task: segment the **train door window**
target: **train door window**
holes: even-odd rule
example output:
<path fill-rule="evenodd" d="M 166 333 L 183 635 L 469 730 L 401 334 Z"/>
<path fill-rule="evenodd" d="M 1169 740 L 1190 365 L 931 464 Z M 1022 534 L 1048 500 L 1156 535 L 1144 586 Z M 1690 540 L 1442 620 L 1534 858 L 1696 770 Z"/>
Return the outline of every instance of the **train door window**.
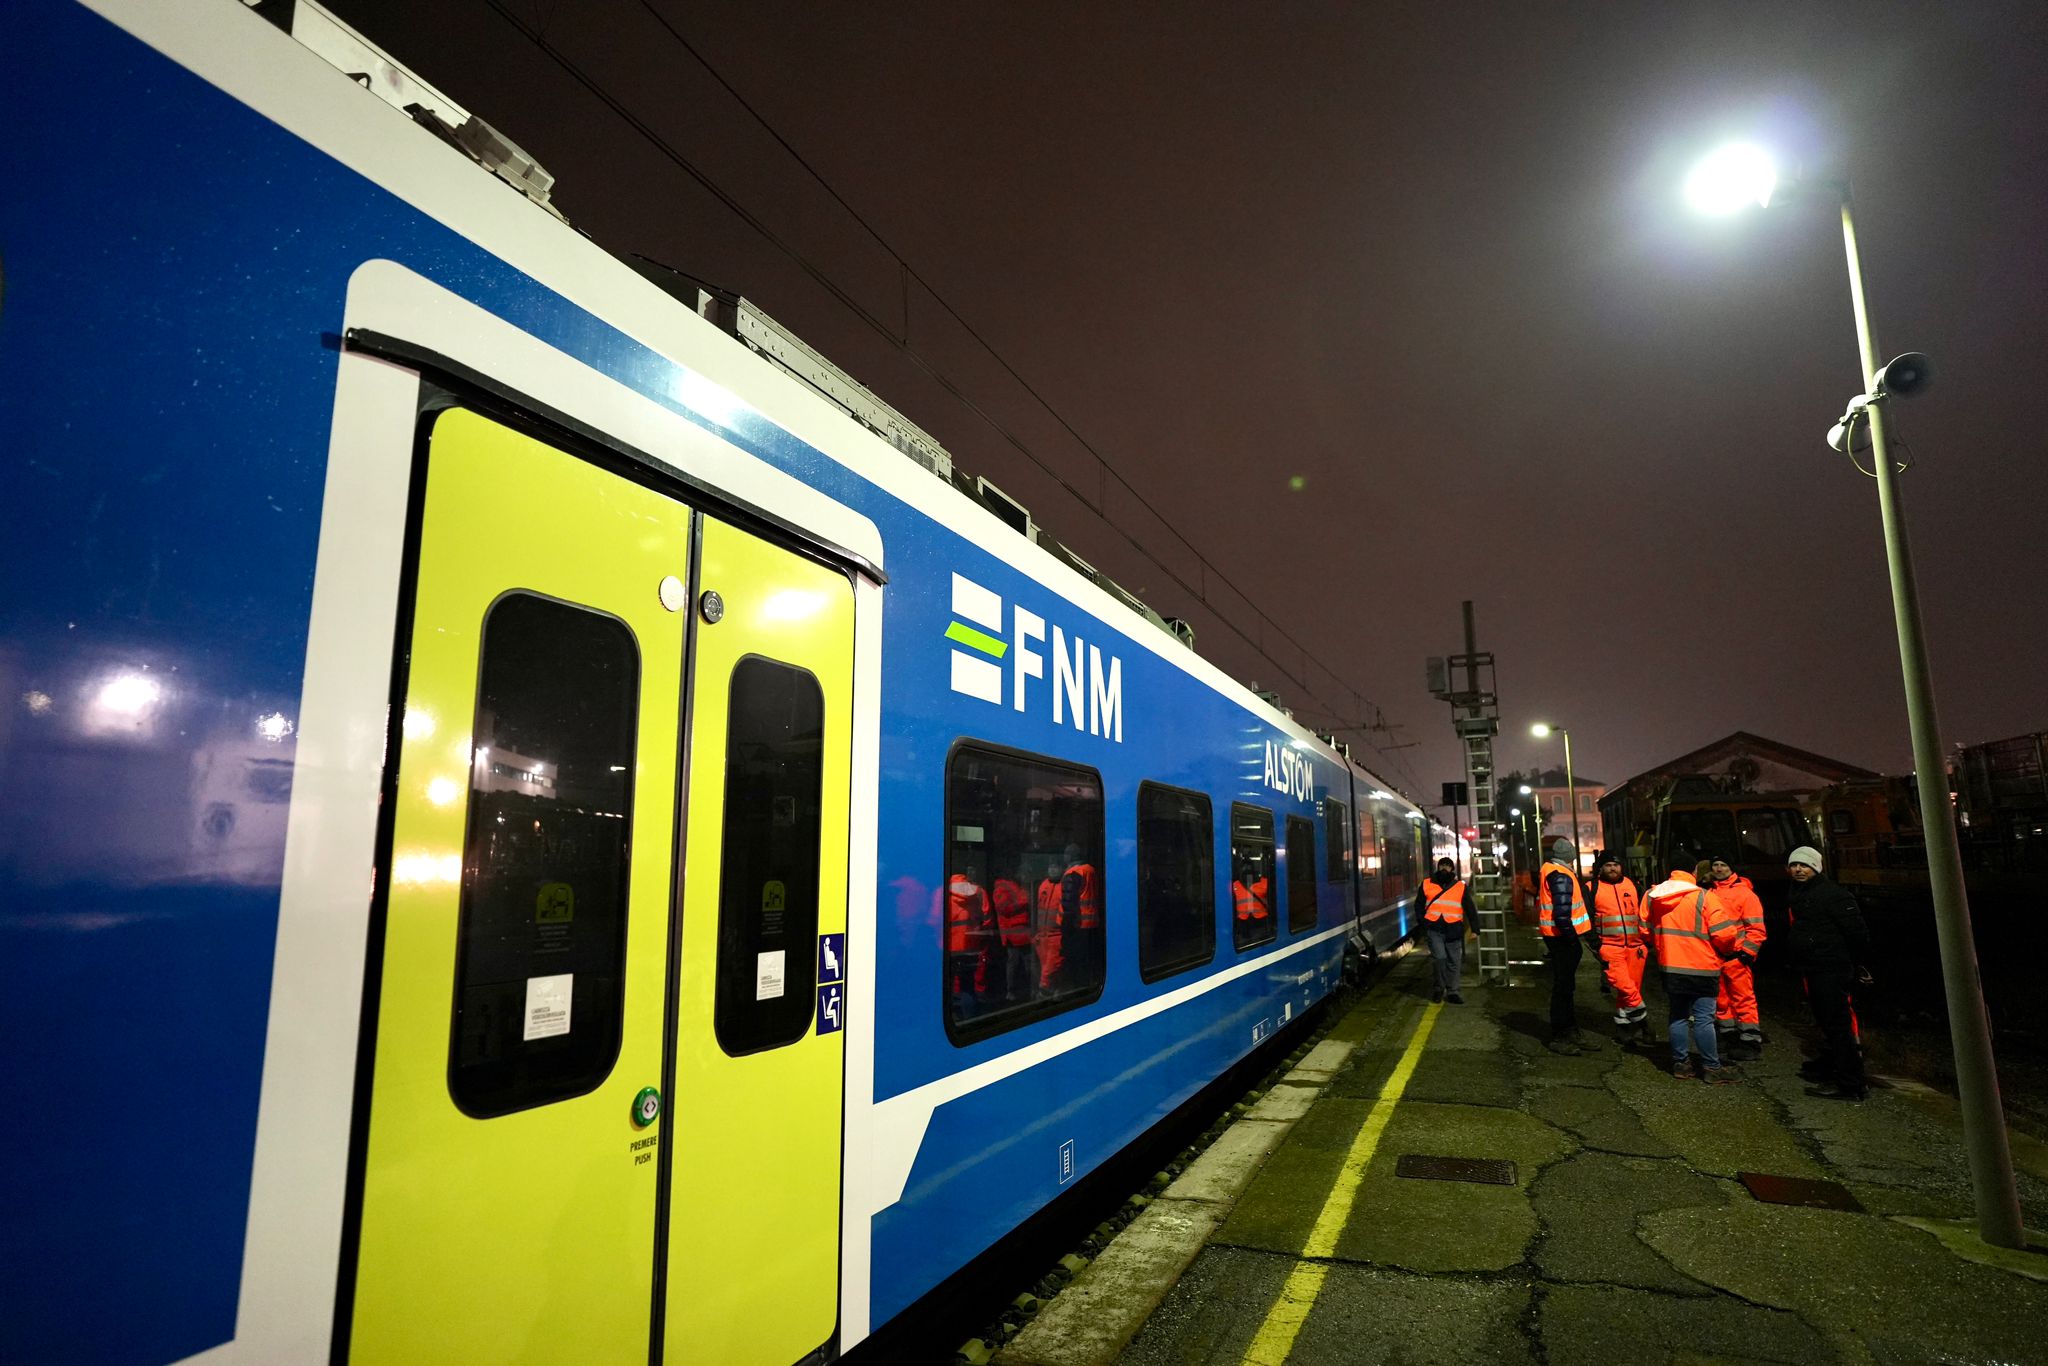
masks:
<path fill-rule="evenodd" d="M 1382 869 L 1383 860 L 1379 851 L 1378 835 L 1375 816 L 1370 805 L 1363 801 L 1357 813 L 1357 848 L 1363 855 L 1359 862 L 1360 873 L 1373 875 L 1366 880 L 1367 893 L 1372 896 L 1378 889 L 1378 877 Z"/>
<path fill-rule="evenodd" d="M 824 694 L 810 671 L 750 655 L 734 665 L 730 688 L 721 862 L 714 1029 L 722 1049 L 735 1056 L 786 1045 L 804 1037 L 812 1022 L 816 972 L 824 743 Z"/>
<path fill-rule="evenodd" d="M 1788 819 L 1792 813 L 1776 809 L 1750 809 L 1739 812 L 1739 860 L 1746 863 L 1763 863 L 1775 866 L 1782 865 L 1785 856 L 1804 839 L 1792 838 Z M 1729 856 L 1725 850 L 1709 851 L 1722 858 Z"/>
<path fill-rule="evenodd" d="M 1314 824 L 1304 817 L 1290 816 L 1286 818 L 1288 872 L 1288 928 L 1290 935 L 1314 930 L 1318 920 L 1318 884 Z"/>
<path fill-rule="evenodd" d="M 485 612 L 472 740 L 468 818 L 463 859 L 394 875 L 462 878 L 457 931 L 456 995 L 447 1083 L 460 1110 L 484 1119 L 588 1093 L 610 1073 L 621 1043 L 627 904 L 627 838 L 632 808 L 639 658 L 632 630 L 616 617 L 527 592 L 500 596 Z"/>
<path fill-rule="evenodd" d="M 1273 912 L 1275 897 L 1274 875 L 1275 855 L 1274 818 L 1271 810 L 1234 802 L 1231 809 L 1231 846 L 1233 893 L 1233 943 L 1238 952 L 1273 941 L 1277 933 Z"/>
<path fill-rule="evenodd" d="M 1327 863 L 1326 877 L 1328 881 L 1349 885 L 1352 857 L 1350 813 L 1347 804 L 1333 798 L 1326 801 L 1324 811 L 1324 826 Z"/>
<path fill-rule="evenodd" d="M 989 1036 L 1099 998 L 1103 984 L 1105 935 L 1104 808 L 1100 778 L 1094 771 L 1053 760 L 961 743 L 948 763 L 944 882 L 939 891 L 945 1024 L 956 1045 Z"/>
<path fill-rule="evenodd" d="M 1140 784 L 1138 799 L 1137 871 L 1137 945 L 1141 978 L 1149 983 L 1211 961 L 1215 947 L 1214 809 L 1206 795 L 1148 782 Z"/>

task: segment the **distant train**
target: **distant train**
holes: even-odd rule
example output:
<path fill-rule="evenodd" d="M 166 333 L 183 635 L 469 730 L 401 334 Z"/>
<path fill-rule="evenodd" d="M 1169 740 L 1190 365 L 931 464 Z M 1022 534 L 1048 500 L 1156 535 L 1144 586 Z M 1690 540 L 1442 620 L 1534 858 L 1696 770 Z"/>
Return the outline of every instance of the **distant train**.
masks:
<path fill-rule="evenodd" d="M 961 490 L 921 434 L 795 351 L 756 312 L 609 255 L 545 208 L 546 177 L 512 146 L 308 3 L 23 0 L 0 13 L 9 66 L 0 226 L 0 420 L 8 491 L 0 595 L 0 948 L 9 1012 L 2 1359 L 11 1362 L 825 1361 L 860 1342 L 1186 1101 L 1337 984 L 1346 952 L 1400 941 L 1430 828 L 1415 804 L 1209 664 L 1098 576 Z"/>

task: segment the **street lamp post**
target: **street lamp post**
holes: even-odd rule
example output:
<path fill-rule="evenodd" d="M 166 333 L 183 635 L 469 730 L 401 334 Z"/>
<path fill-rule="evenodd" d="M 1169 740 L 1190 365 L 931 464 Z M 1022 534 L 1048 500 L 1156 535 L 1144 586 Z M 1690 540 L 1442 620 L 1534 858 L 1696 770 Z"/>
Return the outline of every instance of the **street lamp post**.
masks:
<path fill-rule="evenodd" d="M 1563 737 L 1563 746 L 1568 795 L 1567 802 L 1574 858 L 1573 872 L 1575 878 L 1583 876 L 1582 853 L 1579 840 L 1579 823 L 1569 735 L 1568 729 L 1539 722 L 1531 726 L 1531 734 L 1539 738 L 1547 737 L 1554 732 Z"/>
<path fill-rule="evenodd" d="M 1973 941 L 1931 676 L 1895 469 L 1890 457 L 1887 404 L 1883 399 L 1877 348 L 1867 306 L 1850 194 L 1845 182 L 1793 187 L 1837 196 L 1864 378 L 1870 391 L 1867 412 L 1936 921 L 1970 1171 L 1981 1240 L 1993 1246 L 2020 1248 L 2025 1242 Z M 1725 149 L 1696 170 L 1687 192 L 1707 212 L 1727 212 L 1752 204 L 1768 206 L 1777 187 L 1774 169 L 1766 155 L 1754 148 Z"/>
<path fill-rule="evenodd" d="M 1516 847 L 1519 841 L 1521 812 L 1519 808 L 1510 808 L 1508 813 L 1513 820 L 1514 824 L 1508 843 L 1509 848 L 1510 884 L 1512 888 L 1518 875 L 1518 862 L 1516 854 Z"/>
<path fill-rule="evenodd" d="M 1529 861 L 1529 870 L 1533 876 L 1541 861 L 1542 828 L 1544 823 L 1541 798 L 1530 785 L 1524 784 L 1519 787 L 1519 793 L 1529 798 L 1531 824 L 1526 836 L 1530 844 L 1532 857 Z"/>

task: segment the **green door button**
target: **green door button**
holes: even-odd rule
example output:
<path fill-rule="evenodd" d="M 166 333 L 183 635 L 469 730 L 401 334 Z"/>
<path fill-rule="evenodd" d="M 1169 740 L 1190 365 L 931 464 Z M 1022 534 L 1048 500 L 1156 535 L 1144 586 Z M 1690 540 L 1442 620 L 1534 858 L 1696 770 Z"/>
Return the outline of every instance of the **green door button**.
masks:
<path fill-rule="evenodd" d="M 661 1101 L 658 1089 L 647 1086 L 640 1091 L 633 1102 L 632 1119 L 636 1127 L 643 1128 L 654 1122 L 661 1112 Z"/>

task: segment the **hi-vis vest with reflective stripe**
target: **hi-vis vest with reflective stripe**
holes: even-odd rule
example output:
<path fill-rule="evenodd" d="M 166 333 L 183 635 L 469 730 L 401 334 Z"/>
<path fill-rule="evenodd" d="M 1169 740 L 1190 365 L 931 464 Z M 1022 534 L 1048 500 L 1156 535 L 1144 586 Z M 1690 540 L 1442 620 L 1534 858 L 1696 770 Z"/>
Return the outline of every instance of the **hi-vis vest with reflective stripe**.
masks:
<path fill-rule="evenodd" d="M 1552 861 L 1546 861 L 1537 874 L 1537 893 L 1540 933 L 1546 937 L 1554 937 L 1558 932 L 1556 924 L 1559 911 L 1567 913 L 1570 934 L 1584 933 L 1589 925 L 1582 891 L 1577 876 L 1563 865 Z M 1569 907 L 1553 906 L 1550 882 L 1552 873 L 1562 874 L 1569 879 L 1572 897 Z"/>
<path fill-rule="evenodd" d="M 1078 863 L 1068 868 L 1066 876 L 1080 878 L 1078 918 L 1075 928 L 1084 930 L 1099 928 L 1101 924 L 1101 909 L 1099 883 L 1099 876 L 1095 867 L 1086 863 Z"/>
<path fill-rule="evenodd" d="M 1009 878 L 998 878 L 995 883 L 992 901 L 1001 941 L 1005 946 L 1016 947 L 1029 944 L 1031 938 L 1032 900 L 1030 894 L 1021 883 Z"/>
<path fill-rule="evenodd" d="M 1233 894 L 1235 917 L 1239 921 L 1263 920 L 1269 917 L 1269 881 L 1262 877 L 1257 879 L 1248 887 L 1242 882 L 1233 881 Z"/>
<path fill-rule="evenodd" d="M 989 902 L 986 892 L 969 878 L 956 874 L 949 882 L 946 890 L 947 912 L 947 951 L 954 953 L 972 952 L 985 947 L 989 928 Z"/>
<path fill-rule="evenodd" d="M 1464 917 L 1464 900 L 1466 893 L 1466 882 L 1457 880 L 1447 888 L 1427 877 L 1421 885 L 1425 900 L 1424 920 L 1453 924 L 1461 924 Z"/>
<path fill-rule="evenodd" d="M 1596 934 L 1603 939 L 1624 943 L 1639 942 L 1646 933 L 1644 909 L 1638 890 L 1632 880 L 1624 876 L 1617 884 L 1599 880 L 1595 882 L 1594 907 L 1594 925 Z"/>
<path fill-rule="evenodd" d="M 1747 945 L 1746 953 L 1753 958 L 1766 940 L 1766 929 L 1763 909 L 1749 879 L 1737 874 L 1725 881 L 1717 882 L 1712 889 L 1735 921 Z"/>
<path fill-rule="evenodd" d="M 1648 895 L 1651 907 L 1650 926 L 1658 961 L 1668 978 L 1677 978 L 1710 991 L 1718 983 L 1722 958 L 1732 956 L 1741 940 L 1737 925 L 1715 893 L 1675 876 L 1653 887 Z"/>

